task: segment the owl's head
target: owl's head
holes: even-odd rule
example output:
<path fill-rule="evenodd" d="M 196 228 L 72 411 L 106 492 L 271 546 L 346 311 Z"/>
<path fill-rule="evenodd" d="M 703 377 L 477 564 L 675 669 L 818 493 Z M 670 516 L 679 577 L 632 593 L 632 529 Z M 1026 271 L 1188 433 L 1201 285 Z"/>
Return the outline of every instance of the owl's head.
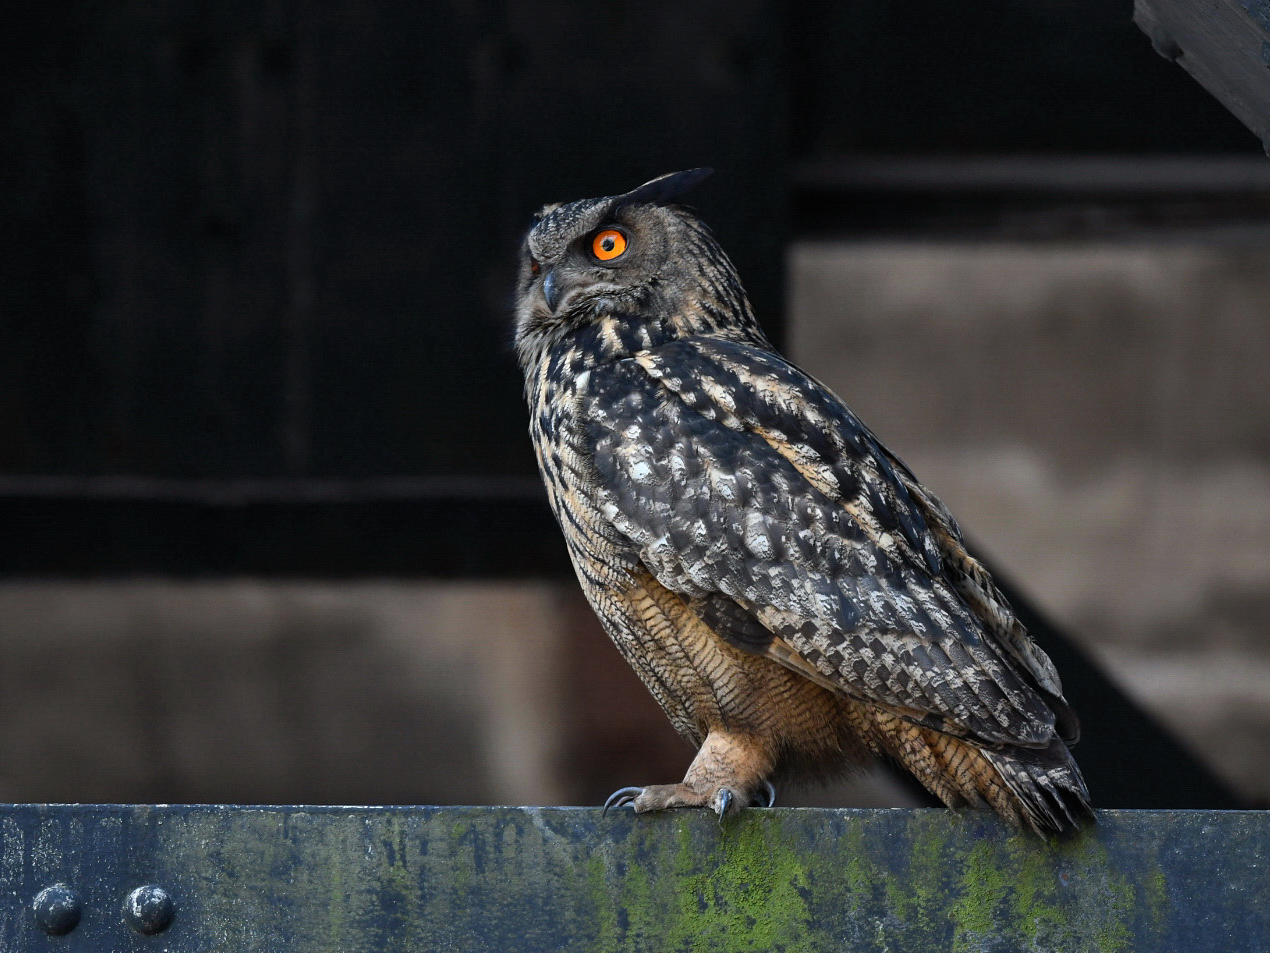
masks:
<path fill-rule="evenodd" d="M 517 289 L 516 340 L 523 354 L 531 339 L 617 314 L 631 316 L 681 312 L 680 303 L 698 298 L 705 288 L 712 297 L 735 298 L 715 304 L 747 316 L 749 309 L 735 272 L 703 223 L 692 213 L 672 201 L 712 173 L 705 168 L 667 174 L 624 194 L 545 206 L 537 215 L 525 239 Z"/>

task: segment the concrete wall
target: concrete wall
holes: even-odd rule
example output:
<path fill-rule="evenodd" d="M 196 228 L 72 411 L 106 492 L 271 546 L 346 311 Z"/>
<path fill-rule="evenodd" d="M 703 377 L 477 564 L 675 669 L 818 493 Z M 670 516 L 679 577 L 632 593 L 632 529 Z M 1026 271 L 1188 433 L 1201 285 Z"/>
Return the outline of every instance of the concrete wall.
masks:
<path fill-rule="evenodd" d="M 0 802 L 595 804 L 624 784 L 672 781 L 681 777 L 692 755 L 614 648 L 572 582 L 488 583 L 406 582 L 358 583 L 138 580 L 123 582 L 30 582 L 0 584 Z M 864 806 L 916 803 L 884 777 L 868 778 L 799 801 L 783 791 L 782 803 L 833 803 Z"/>
<path fill-rule="evenodd" d="M 554 769 L 561 736 L 556 699 L 560 661 L 559 593 L 550 585 L 272 583 L 249 580 L 203 583 L 146 580 L 122 583 L 45 583 L 0 585 L 0 631 L 4 639 L 0 697 L 0 800 L 73 800 L 362 803 L 557 802 L 565 792 Z"/>

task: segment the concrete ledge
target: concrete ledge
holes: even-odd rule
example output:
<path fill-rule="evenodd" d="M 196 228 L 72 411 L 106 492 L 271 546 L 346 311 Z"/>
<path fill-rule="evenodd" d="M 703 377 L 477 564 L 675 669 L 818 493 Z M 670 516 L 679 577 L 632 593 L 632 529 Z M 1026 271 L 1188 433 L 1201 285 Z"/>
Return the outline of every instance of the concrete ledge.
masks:
<path fill-rule="evenodd" d="M 939 811 L 753 810 L 722 826 L 698 810 L 646 817 L 588 809 L 21 805 L 0 807 L 0 951 L 111 950 L 368 953 L 372 951 L 696 951 L 700 950 L 1005 951 L 1249 951 L 1270 949 L 1270 812 L 1103 812 L 1093 830 L 1048 844 L 1010 831 L 988 815 Z M 136 930 L 164 919 L 154 892 L 134 898 L 130 927 L 124 900 L 143 885 L 167 892 L 176 912 L 168 929 L 149 937 Z M 80 921 L 64 935 L 49 935 L 32 909 L 37 894 L 56 883 L 68 890 L 41 898 L 44 923 L 64 926 L 78 903 Z"/>

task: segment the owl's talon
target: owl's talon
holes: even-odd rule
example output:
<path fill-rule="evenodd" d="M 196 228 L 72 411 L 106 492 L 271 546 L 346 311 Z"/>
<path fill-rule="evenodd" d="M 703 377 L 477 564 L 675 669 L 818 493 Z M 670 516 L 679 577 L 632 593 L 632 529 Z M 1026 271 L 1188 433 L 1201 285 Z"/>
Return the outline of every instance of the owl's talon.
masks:
<path fill-rule="evenodd" d="M 643 792 L 644 788 L 635 786 L 627 786 L 614 791 L 605 802 L 602 813 L 603 818 L 610 809 L 618 809 L 631 804 Z"/>
<path fill-rule="evenodd" d="M 717 803 L 715 809 L 718 819 L 721 824 L 733 800 L 733 795 L 729 788 L 721 787 L 716 794 L 716 799 Z"/>
<path fill-rule="evenodd" d="M 776 802 L 776 789 L 770 780 L 764 780 L 762 783 L 762 790 L 759 796 L 756 796 L 754 806 L 765 808 L 773 808 Z M 765 803 L 760 799 L 764 794 L 767 798 Z"/>

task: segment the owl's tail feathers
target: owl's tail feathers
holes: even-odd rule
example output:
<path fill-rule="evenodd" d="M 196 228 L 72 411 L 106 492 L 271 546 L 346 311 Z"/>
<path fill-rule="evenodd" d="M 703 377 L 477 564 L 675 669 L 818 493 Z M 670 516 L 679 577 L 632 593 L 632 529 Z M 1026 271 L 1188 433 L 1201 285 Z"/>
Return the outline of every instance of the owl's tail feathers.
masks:
<path fill-rule="evenodd" d="M 1064 742 L 1055 737 L 1045 749 L 1014 747 L 994 750 L 911 722 L 881 708 L 871 710 L 874 729 L 870 742 L 876 751 L 894 756 L 929 790 L 951 808 L 988 806 L 1014 825 L 1029 828 L 1041 835 L 1077 828 L 1084 819 L 1092 816 L 1089 794 L 1079 770 Z"/>
<path fill-rule="evenodd" d="M 1044 750 L 1014 749 L 982 752 L 984 757 L 995 769 L 1011 794 L 1011 812 L 994 803 L 1000 813 L 1016 815 L 1011 819 L 1024 823 L 1038 834 L 1044 835 L 1077 828 L 1093 814 L 1088 790 L 1079 769 L 1064 743 L 1056 739 Z"/>

